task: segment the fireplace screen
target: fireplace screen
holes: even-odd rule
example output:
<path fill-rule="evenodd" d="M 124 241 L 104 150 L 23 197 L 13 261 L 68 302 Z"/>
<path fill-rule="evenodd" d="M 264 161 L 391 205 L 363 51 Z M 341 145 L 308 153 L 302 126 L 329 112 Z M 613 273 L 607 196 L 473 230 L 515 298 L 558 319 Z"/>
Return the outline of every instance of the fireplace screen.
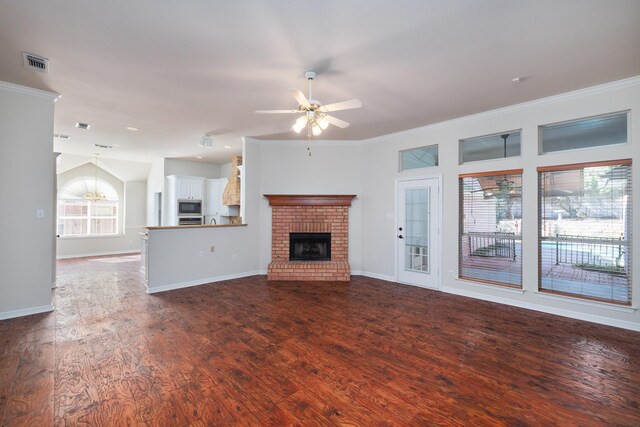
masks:
<path fill-rule="evenodd" d="M 290 247 L 289 260 L 294 261 L 296 260 L 301 261 L 327 261 L 331 259 L 331 233 L 290 233 Z"/>

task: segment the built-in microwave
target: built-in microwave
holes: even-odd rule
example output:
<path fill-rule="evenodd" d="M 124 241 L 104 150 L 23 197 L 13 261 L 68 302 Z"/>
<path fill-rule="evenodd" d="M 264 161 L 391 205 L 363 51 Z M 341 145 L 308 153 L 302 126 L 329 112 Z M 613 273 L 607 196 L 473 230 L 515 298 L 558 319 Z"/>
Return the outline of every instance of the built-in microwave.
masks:
<path fill-rule="evenodd" d="M 202 200 L 178 200 L 178 216 L 198 216 L 202 215 Z"/>

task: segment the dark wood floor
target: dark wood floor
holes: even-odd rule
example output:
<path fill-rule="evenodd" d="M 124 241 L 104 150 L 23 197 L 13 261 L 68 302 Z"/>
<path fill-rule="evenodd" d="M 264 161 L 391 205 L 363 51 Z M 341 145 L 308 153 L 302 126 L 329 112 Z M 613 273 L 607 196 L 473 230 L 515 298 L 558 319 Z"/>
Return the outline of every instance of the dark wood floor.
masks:
<path fill-rule="evenodd" d="M 140 262 L 134 257 L 66 260 L 59 264 L 59 284 L 55 298 L 56 312 L 0 322 L 0 420 L 2 425 L 148 425 L 171 426 L 194 425 L 402 425 L 629 425 L 640 426 L 640 334 L 623 330 L 356 276 L 351 283 L 267 283 L 263 276 L 236 280 L 146 296 L 137 271 Z"/>

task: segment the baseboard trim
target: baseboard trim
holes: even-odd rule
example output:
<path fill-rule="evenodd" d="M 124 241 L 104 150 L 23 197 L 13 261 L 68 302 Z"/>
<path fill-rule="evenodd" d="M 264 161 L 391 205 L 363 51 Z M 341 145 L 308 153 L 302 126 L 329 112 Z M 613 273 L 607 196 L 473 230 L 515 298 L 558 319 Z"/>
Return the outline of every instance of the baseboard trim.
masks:
<path fill-rule="evenodd" d="M 3 320 L 41 313 L 50 312 L 54 310 L 54 306 L 51 304 L 48 305 L 40 306 L 23 309 L 0 312 L 0 320 Z"/>
<path fill-rule="evenodd" d="M 602 316 L 589 314 L 581 312 L 542 305 L 521 301 L 513 299 L 483 294 L 458 288 L 448 287 L 442 287 L 441 291 L 448 293 L 507 305 L 565 317 L 580 320 L 636 331 L 640 331 L 640 324 L 633 322 L 609 318 Z"/>
<path fill-rule="evenodd" d="M 352 271 L 351 274 L 354 275 L 358 275 L 362 276 L 381 280 L 391 282 L 396 282 L 395 277 L 392 276 L 375 273 L 363 271 Z"/>
<path fill-rule="evenodd" d="M 217 276 L 176 283 L 153 287 L 147 286 L 147 294 L 151 294 L 173 290 L 196 286 L 228 280 L 260 275 L 260 270 L 245 272 L 221 276 Z"/>
<path fill-rule="evenodd" d="M 141 250 L 132 249 L 127 250 L 113 251 L 103 252 L 99 252 L 80 254 L 64 255 L 58 256 L 55 258 L 59 260 L 66 259 L 83 258 L 87 257 L 102 256 L 114 255 L 133 254 L 139 254 Z"/>

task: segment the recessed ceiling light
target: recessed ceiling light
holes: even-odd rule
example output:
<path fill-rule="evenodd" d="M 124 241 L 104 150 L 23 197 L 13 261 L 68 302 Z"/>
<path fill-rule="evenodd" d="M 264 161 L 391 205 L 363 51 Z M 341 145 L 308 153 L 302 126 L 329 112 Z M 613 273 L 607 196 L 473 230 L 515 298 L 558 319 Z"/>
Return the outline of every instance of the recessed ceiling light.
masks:
<path fill-rule="evenodd" d="M 130 126 L 126 126 L 126 129 L 130 131 L 134 131 L 134 132 L 139 130 L 138 128 Z"/>
<path fill-rule="evenodd" d="M 77 127 L 76 128 L 87 130 L 90 129 L 91 125 L 92 124 L 78 122 L 75 126 Z"/>
<path fill-rule="evenodd" d="M 197 159 L 203 159 L 203 156 L 196 156 Z"/>
<path fill-rule="evenodd" d="M 233 148 L 229 145 L 225 145 L 224 148 L 226 149 L 230 149 Z"/>
<path fill-rule="evenodd" d="M 56 133 L 55 135 L 54 133 L 54 138 L 56 138 L 64 140 L 69 140 L 70 138 L 70 136 L 68 135 L 60 134 Z"/>
<path fill-rule="evenodd" d="M 516 77 L 512 79 L 512 83 L 514 84 L 518 84 L 522 83 L 525 79 L 525 77 Z"/>

